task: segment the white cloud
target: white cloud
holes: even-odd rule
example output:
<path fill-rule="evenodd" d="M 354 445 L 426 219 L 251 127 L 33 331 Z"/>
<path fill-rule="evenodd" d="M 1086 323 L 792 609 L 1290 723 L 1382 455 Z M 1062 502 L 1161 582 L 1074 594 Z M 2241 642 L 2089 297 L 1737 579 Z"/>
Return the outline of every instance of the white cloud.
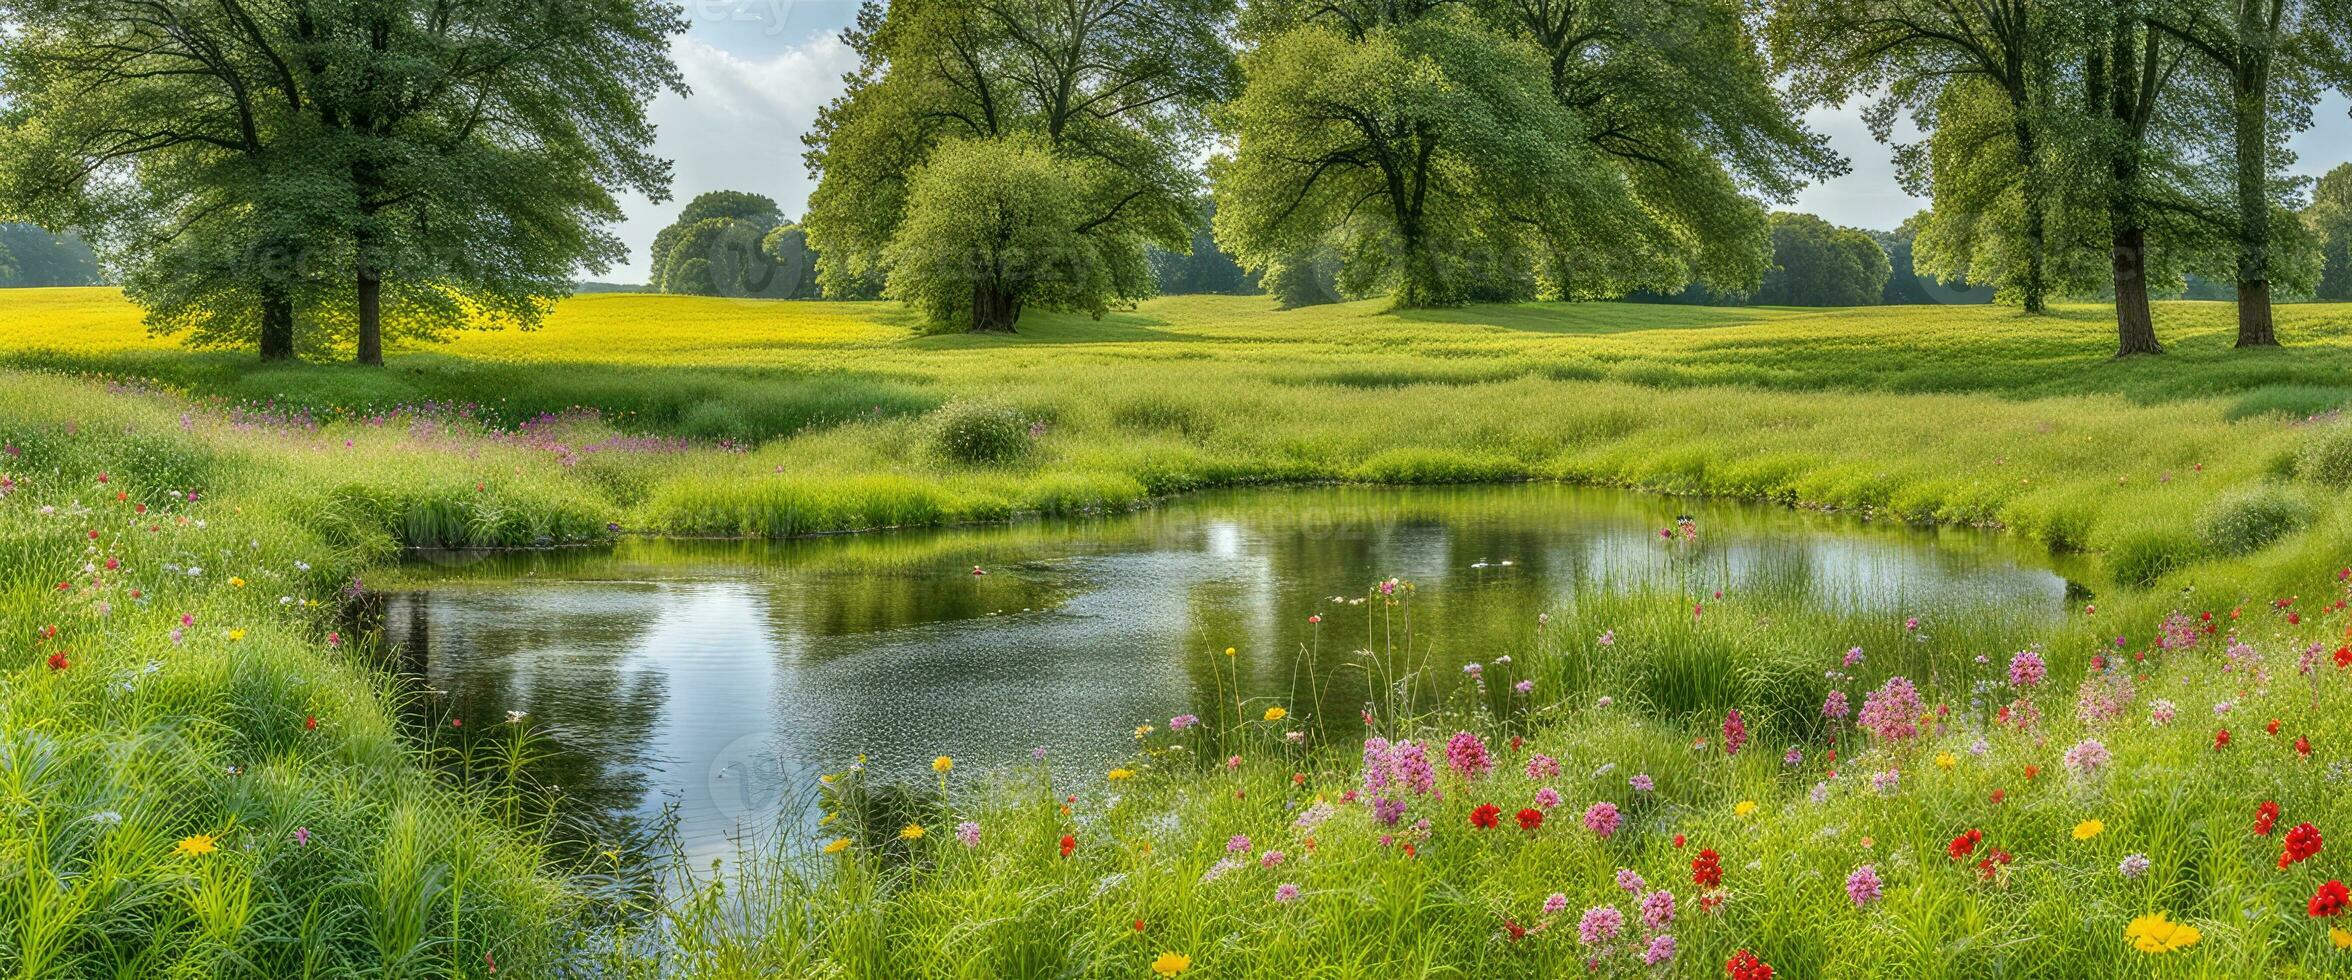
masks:
<path fill-rule="evenodd" d="M 695 194 L 713 190 L 743 190 L 773 197 L 788 217 L 798 217 L 814 184 L 803 167 L 801 135 L 813 124 L 817 110 L 841 92 L 841 76 L 856 66 L 856 55 L 836 37 L 825 35 L 765 57 L 743 58 L 690 35 L 676 40 L 671 51 L 692 94 L 686 97 L 665 95 L 649 111 L 658 128 L 656 152 L 676 163 L 671 201 L 657 204 L 633 194 L 621 198 L 626 217 L 617 230 L 630 249 L 629 261 L 601 278 L 642 283 L 648 278 L 648 248 L 653 238 Z"/>

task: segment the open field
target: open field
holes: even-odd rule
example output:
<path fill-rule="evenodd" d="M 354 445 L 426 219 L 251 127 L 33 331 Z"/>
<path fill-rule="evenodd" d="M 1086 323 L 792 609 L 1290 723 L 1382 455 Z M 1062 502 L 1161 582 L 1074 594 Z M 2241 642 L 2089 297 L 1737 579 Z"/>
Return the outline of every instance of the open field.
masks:
<path fill-rule="evenodd" d="M 2352 693 L 2341 569 L 2352 562 L 2352 429 L 2327 414 L 2352 397 L 2352 306 L 2281 306 L 2282 351 L 2231 352 L 2228 306 L 2161 305 L 2167 357 L 2109 363 L 2106 315 L 2089 306 L 2038 319 L 1991 307 L 1820 311 L 1544 304 L 1391 316 L 1365 304 L 1280 313 L 1258 298 L 1167 298 L 1100 322 L 1040 316 L 1013 337 L 921 336 L 892 307 L 600 295 L 567 302 L 536 334 L 474 334 L 372 371 L 183 352 L 143 336 L 133 310 L 105 290 L 1 292 L 0 632 L 20 639 L 0 715 L 0 839 L 16 842 L 0 895 L 0 966 L 23 975 L 552 974 L 1137 976 L 1183 957 L 1187 976 L 1556 976 L 1581 970 L 1708 976 L 1749 948 L 1789 975 L 2325 975 L 2352 969 L 2352 935 L 2308 904 L 2342 869 L 2339 843 L 2281 866 L 2294 827 L 2333 837 L 2352 825 Z M 1117 509 L 1200 487 L 1333 480 L 1418 484 L 1537 479 L 1734 496 L 1904 520 L 1986 525 L 2091 559 L 2096 599 L 2050 627 L 1836 616 L 1795 595 L 1640 594 L 1567 606 L 1510 650 L 1528 699 L 1480 699 L 1432 681 L 1425 698 L 1368 706 L 1369 734 L 1427 747 L 1430 793 L 1349 745 L 1292 744 L 1288 702 L 1202 703 L 1200 727 L 1156 721 L 1117 776 L 1048 788 L 1028 771 L 840 774 L 834 830 L 718 872 L 667 905 L 565 861 L 528 774 L 528 720 L 427 717 L 343 642 L 333 607 L 420 545 L 603 541 L 614 533 L 795 534 Z M 1859 710 L 1899 674 L 1923 689 L 1861 727 L 1818 710 L 1832 688 Z M 613 923 L 674 930 L 666 951 L 614 941 Z M 2157 911 L 2200 931 L 2135 933 L 2126 924 Z M 1363 619 L 1414 600 L 1371 593 Z M 1411 648 L 1410 631 L 1344 642 Z M 1748 744 L 1725 751 L 1731 709 Z"/>

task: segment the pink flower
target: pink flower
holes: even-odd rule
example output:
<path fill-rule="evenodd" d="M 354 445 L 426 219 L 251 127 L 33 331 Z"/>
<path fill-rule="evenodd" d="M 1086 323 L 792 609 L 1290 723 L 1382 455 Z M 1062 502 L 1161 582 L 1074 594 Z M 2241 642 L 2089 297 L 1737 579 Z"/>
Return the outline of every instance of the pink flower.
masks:
<path fill-rule="evenodd" d="M 1578 929 L 1580 943 L 1587 945 L 1599 945 L 1615 939 L 1622 930 L 1625 916 L 1613 906 L 1596 906 L 1585 911 L 1580 920 Z"/>
<path fill-rule="evenodd" d="M 1554 789 L 1550 787 L 1543 787 L 1536 792 L 1534 799 L 1537 806 L 1547 810 L 1558 807 L 1563 802 L 1560 794 Z"/>
<path fill-rule="evenodd" d="M 1917 720 L 1924 711 L 1924 704 L 1915 687 L 1906 677 L 1898 675 L 1889 678 L 1880 688 L 1866 697 L 1864 705 L 1857 718 L 1857 724 L 1882 739 L 1890 741 L 1903 741 L 1918 735 Z"/>
<path fill-rule="evenodd" d="M 1486 745 L 1480 737 L 1470 732 L 1459 731 L 1449 740 L 1446 750 L 1446 759 L 1448 767 L 1466 778 L 1477 778 L 1486 774 L 1492 769 L 1492 762 Z"/>
<path fill-rule="evenodd" d="M 1732 708 L 1727 714 L 1722 725 L 1723 743 L 1724 750 L 1727 755 L 1736 755 L 1744 746 L 1748 739 L 1748 731 L 1738 710 Z"/>
<path fill-rule="evenodd" d="M 1605 839 L 1613 835 L 1620 826 L 1621 816 L 1617 807 L 1611 802 L 1604 801 L 1591 804 L 1583 815 L 1583 823 L 1598 836 Z"/>
<path fill-rule="evenodd" d="M 1526 777 L 1534 781 L 1554 778 L 1560 773 L 1561 767 L 1558 761 L 1552 757 L 1541 753 L 1536 753 L 1529 758 L 1524 767 Z"/>
<path fill-rule="evenodd" d="M 1545 915 L 1555 915 L 1565 910 L 1568 905 L 1568 898 L 1563 893 L 1552 893 L 1545 901 L 1542 907 Z"/>

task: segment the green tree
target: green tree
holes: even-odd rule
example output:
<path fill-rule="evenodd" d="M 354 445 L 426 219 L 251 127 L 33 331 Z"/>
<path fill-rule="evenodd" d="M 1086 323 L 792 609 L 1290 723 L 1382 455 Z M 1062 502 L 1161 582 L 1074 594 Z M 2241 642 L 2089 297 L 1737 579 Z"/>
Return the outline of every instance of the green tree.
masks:
<path fill-rule="evenodd" d="M 1565 293 L 1614 297 L 1631 287 L 1699 281 L 1730 289 L 1750 289 L 1762 271 L 1763 253 L 1753 246 L 1765 213 L 1755 197 L 1785 202 L 1810 182 L 1846 173 L 1847 163 L 1801 122 L 1798 105 L 1779 91 L 1747 15 L 1753 5 L 1739 0 L 1478 0 L 1484 18 L 1506 37 L 1535 45 L 1541 55 L 1551 93 L 1578 123 L 1577 133 L 1596 152 L 1589 161 L 1603 170 L 1609 185 L 1635 206 L 1605 237 L 1589 226 L 1579 229 L 1586 241 L 1560 274 Z"/>
<path fill-rule="evenodd" d="M 1970 227 L 1941 233 L 1965 243 L 1954 253 L 1970 255 L 1971 278 L 1994 283 L 2030 312 L 2043 312 L 2050 289 L 2047 277 L 2050 133 L 2056 63 L 2068 32 L 2068 6 L 2054 0 L 1781 0 L 1773 5 L 1767 35 L 1776 58 L 1794 73 L 1794 92 L 1808 101 L 1842 103 L 1859 95 L 1877 93 L 1865 116 L 1882 142 L 1890 141 L 1895 121 L 1907 112 L 1928 134 L 1926 147 L 1898 147 L 1897 166 L 1911 189 L 1933 188 L 1933 221 L 1981 222 L 1996 215 L 2017 245 L 1994 253 L 1975 247 L 1985 229 Z M 1976 157 L 1969 180 L 1929 180 L 1933 150 Z M 1996 118 L 2000 126 L 1950 127 L 1942 124 L 1964 105 L 1969 119 Z M 1988 97 L 1950 99 L 1948 89 L 1970 87 Z"/>
<path fill-rule="evenodd" d="M 2320 243 L 2323 264 L 2314 294 L 2318 300 L 2333 302 L 2352 302 L 2352 164 L 2339 164 L 2320 179 L 2314 189 L 2312 205 L 2304 212 L 2304 219 L 2310 231 Z"/>
<path fill-rule="evenodd" d="M 2152 6 L 2148 21 L 2191 52 L 2191 62 L 2213 76 L 2222 116 L 2229 120 L 2226 166 L 2232 204 L 2224 221 L 2234 242 L 2238 316 L 2237 348 L 2278 346 L 2270 302 L 2275 257 L 2281 250 L 2280 235 L 2293 229 L 2287 206 L 2294 185 L 2284 176 L 2284 140 L 2308 125 L 2317 90 L 2315 65 L 2297 53 L 2323 54 L 2329 46 L 2327 8 L 2348 6 L 2333 0 L 2165 0 Z"/>
<path fill-rule="evenodd" d="M 312 249 L 334 226 L 335 187 L 318 155 L 306 94 L 293 72 L 284 19 L 255 0 L 155 0 L 140 5 L 136 16 L 105 0 L 0 0 L 0 20 L 12 26 L 0 39 L 0 197 L 19 215 L 50 229 L 80 228 L 121 266 L 126 292 L 147 308 L 151 330 L 189 333 L 204 346 L 254 343 L 266 360 L 295 355 L 297 301 L 318 286 Z"/>
<path fill-rule="evenodd" d="M 791 299 L 814 299 L 821 295 L 816 269 L 818 259 L 815 252 L 809 248 L 805 230 L 797 224 L 787 223 L 776 226 L 761 241 L 761 251 L 773 268 L 775 277 L 773 295 Z"/>
<path fill-rule="evenodd" d="M 1878 303 L 1892 271 L 1888 255 L 1869 233 L 1856 229 L 1836 227 L 1814 215 L 1778 211 L 1770 217 L 1773 263 L 1752 300 L 1761 305 L 1832 307 L 1871 305 Z"/>
<path fill-rule="evenodd" d="M 682 209 L 678 218 L 658 232 L 649 253 L 653 289 L 657 291 L 682 292 L 668 287 L 667 271 L 672 263 L 678 239 L 690 228 L 703 222 L 718 219 L 740 222 L 750 226 L 763 236 L 784 223 L 781 211 L 773 200 L 765 196 L 747 192 L 720 190 L 699 194 Z M 695 256 L 676 256 L 678 263 Z"/>
<path fill-rule="evenodd" d="M 1026 307 L 1099 311 L 1149 295 L 1150 278 L 1141 258 L 1146 245 L 1185 248 L 1199 182 L 1190 165 L 1206 139 L 1205 107 L 1225 95 L 1232 82 L 1228 0 L 869 0 L 845 39 L 862 57 L 844 95 L 825 108 L 807 139 L 809 170 L 820 179 L 803 221 L 827 295 L 841 295 L 886 280 L 890 294 L 913 302 L 937 323 L 1008 332 Z M 993 160 L 1076 197 L 1050 203 L 979 168 Z M 920 208 L 984 206 L 990 213 L 927 213 Z M 1052 257 L 1010 251 L 1013 242 L 1059 250 Z M 993 227 L 1006 238 L 987 242 L 968 233 Z M 1054 221 L 1054 227 L 1012 227 L 1007 221 Z M 951 236 L 927 243 L 915 228 Z"/>
<path fill-rule="evenodd" d="M 35 287 L 50 286 L 82 286 L 98 284 L 103 278 L 95 254 L 79 237 L 70 233 L 54 234 L 28 223 L 0 223 L 0 245 L 12 258 L 17 271 L 14 285 Z"/>
<path fill-rule="evenodd" d="M 354 307 L 349 322 L 361 364 L 381 365 L 387 288 L 409 334 L 428 336 L 469 323 L 535 325 L 553 300 L 567 295 L 580 268 L 600 273 L 625 253 L 608 226 L 622 217 L 613 192 L 625 189 L 660 200 L 667 192 L 670 165 L 651 154 L 652 130 L 645 108 L 655 95 L 684 88 L 666 48 L 685 23 L 678 7 L 660 0 L 614 0 L 559 8 L 534 0 L 272 0 L 285 9 L 266 11 L 289 35 L 281 46 L 320 130 L 312 153 L 336 160 L 344 185 L 336 189 Z"/>

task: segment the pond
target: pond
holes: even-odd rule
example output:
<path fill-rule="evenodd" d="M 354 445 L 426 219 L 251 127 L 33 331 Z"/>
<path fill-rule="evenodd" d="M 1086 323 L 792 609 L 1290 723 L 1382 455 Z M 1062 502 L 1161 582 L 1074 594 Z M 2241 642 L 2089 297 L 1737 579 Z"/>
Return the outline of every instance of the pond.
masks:
<path fill-rule="evenodd" d="M 1293 702 L 1301 718 L 1352 721 L 1370 694 L 1362 673 L 1334 669 L 1364 647 L 1378 604 L 1347 603 L 1392 576 L 1414 583 L 1413 633 L 1440 670 L 1528 647 L 1540 617 L 1596 594 L 1642 589 L 1708 598 L 1716 590 L 1793 592 L 1818 605 L 1898 616 L 1922 603 L 2060 615 L 2071 585 L 2050 558 L 1993 533 L 1891 526 L 1814 512 L 1545 485 L 1429 489 L 1317 488 L 1204 494 L 1144 512 L 1094 519 L 760 542 L 628 539 L 608 549 L 431 557 L 383 607 L 385 634 L 405 668 L 422 676 L 432 712 L 493 721 L 520 710 L 546 739 L 542 774 L 576 809 L 607 821 L 595 834 L 619 838 L 661 821 L 698 865 L 729 852 L 740 835 L 809 822 L 812 780 L 863 753 L 873 772 L 927 775 L 931 758 L 952 753 L 961 768 L 1026 759 L 1043 747 L 1057 771 L 1095 773 L 1132 750 L 1131 729 L 1218 702 L 1223 670 L 1237 671 L 1243 692 Z M 1699 529 L 1694 541 L 1660 535 L 1684 515 Z M 1321 674 L 1311 699 L 1299 678 Z"/>

